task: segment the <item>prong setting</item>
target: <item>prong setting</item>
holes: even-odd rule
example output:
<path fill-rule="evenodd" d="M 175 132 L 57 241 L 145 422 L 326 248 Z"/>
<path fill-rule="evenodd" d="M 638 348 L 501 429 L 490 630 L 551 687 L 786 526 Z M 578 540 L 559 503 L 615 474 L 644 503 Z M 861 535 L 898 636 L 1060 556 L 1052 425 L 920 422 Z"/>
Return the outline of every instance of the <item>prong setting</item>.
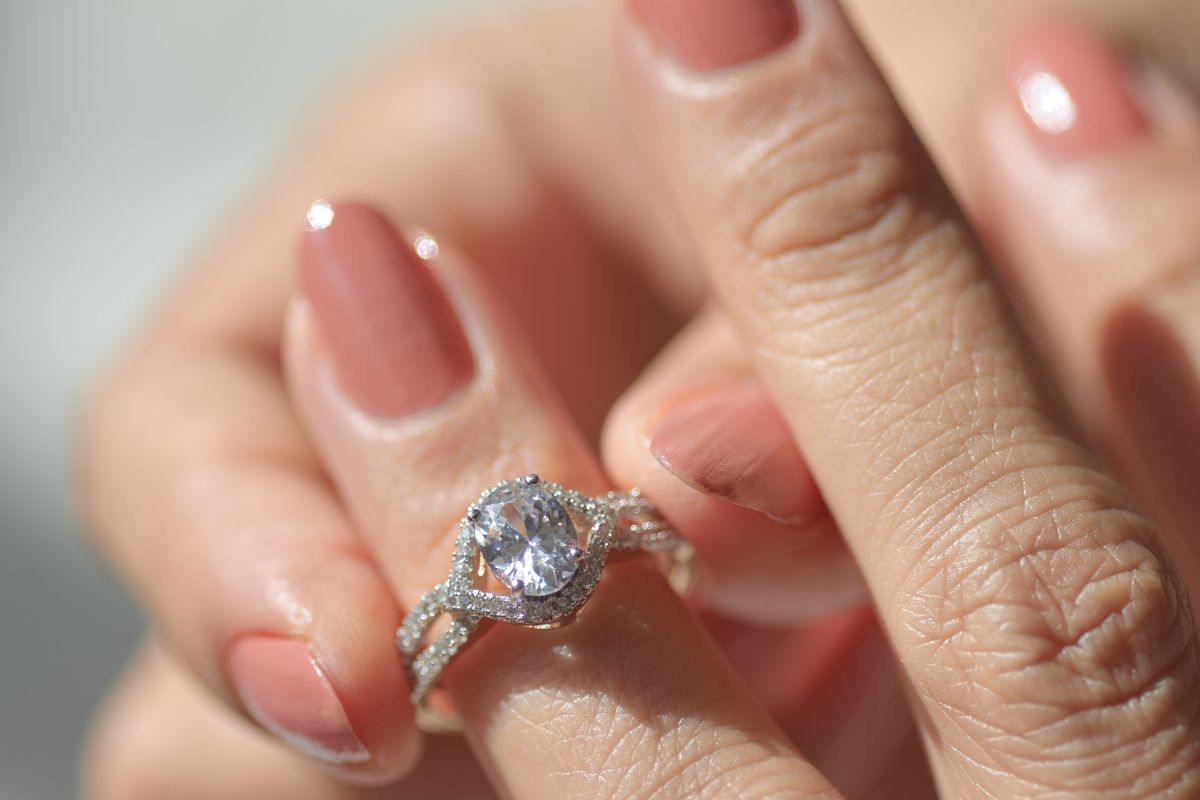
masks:
<path fill-rule="evenodd" d="M 480 494 L 479 499 L 468 507 L 460 523 L 448 580 L 428 591 L 405 619 L 397 633 L 397 645 L 413 687 L 412 698 L 419 708 L 428 710 L 426 694 L 435 686 L 442 670 L 465 644 L 482 619 L 487 619 L 534 628 L 553 628 L 569 623 L 595 590 L 611 551 L 642 550 L 667 553 L 674 562 L 676 552 L 687 547 L 648 500 L 635 493 L 615 492 L 593 498 L 554 483 L 543 483 L 537 475 L 533 474 L 500 482 Z M 526 574 L 510 582 L 495 573 L 510 591 L 504 594 L 484 590 L 478 580 L 486 570 L 497 568 L 482 551 L 480 525 L 493 525 L 495 491 L 522 487 L 527 500 L 534 485 L 543 510 L 557 502 L 572 518 L 578 534 L 578 541 L 560 544 L 558 553 L 572 560 L 572 573 L 558 589 L 542 594 L 531 594 Z M 439 618 L 450 616 L 450 625 L 441 634 L 428 640 Z"/>

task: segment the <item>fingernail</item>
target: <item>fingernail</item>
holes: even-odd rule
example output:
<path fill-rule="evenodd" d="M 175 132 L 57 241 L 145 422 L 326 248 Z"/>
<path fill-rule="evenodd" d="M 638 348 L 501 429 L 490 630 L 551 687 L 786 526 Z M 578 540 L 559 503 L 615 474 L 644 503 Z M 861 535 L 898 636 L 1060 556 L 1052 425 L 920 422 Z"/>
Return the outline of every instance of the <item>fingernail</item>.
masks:
<path fill-rule="evenodd" d="M 367 206 L 354 203 L 329 204 L 319 200 L 310 207 L 299 254 L 299 284 L 310 305 L 333 360 L 339 385 L 361 410 L 373 416 L 396 418 L 441 404 L 470 381 L 475 369 L 467 340 L 453 310 L 425 262 L 436 257 L 436 245 L 427 237 L 413 244 L 406 243 L 382 214 Z"/>
<path fill-rule="evenodd" d="M 755 384 L 744 384 L 704 395 L 673 410 L 661 421 L 652 438 L 650 449 L 655 458 L 670 472 L 694 489 L 764 513 L 781 521 L 790 522 L 811 513 L 819 495 L 810 473 L 786 423 L 766 393 Z"/>
<path fill-rule="evenodd" d="M 1011 94 L 1037 141 L 1052 153 L 1068 158 L 1084 158 L 1117 148 L 1142 136 L 1148 129 L 1146 118 L 1137 100 L 1124 62 L 1107 43 L 1084 29 L 1064 23 L 1039 23 L 1021 30 L 1011 39 L 1004 57 L 1004 67 Z"/>
<path fill-rule="evenodd" d="M 332 764 L 353 764 L 368 760 L 369 754 L 353 731 L 341 702 L 304 643 L 290 639 L 262 636 L 247 636 L 236 641 L 228 654 L 230 674 L 239 699 L 254 720 L 297 750 L 309 756 Z"/>
<path fill-rule="evenodd" d="M 634 19 L 639 20 L 653 41 L 670 57 L 690 70 L 707 71 L 731 67 L 763 57 L 781 48 L 796 38 L 799 31 L 799 20 L 794 0 L 629 0 Z"/>

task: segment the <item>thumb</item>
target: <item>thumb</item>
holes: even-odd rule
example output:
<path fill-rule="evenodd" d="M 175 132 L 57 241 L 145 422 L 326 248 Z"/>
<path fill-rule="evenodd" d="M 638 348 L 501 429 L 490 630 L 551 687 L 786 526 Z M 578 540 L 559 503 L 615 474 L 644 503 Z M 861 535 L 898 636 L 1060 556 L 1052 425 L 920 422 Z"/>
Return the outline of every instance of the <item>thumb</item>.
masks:
<path fill-rule="evenodd" d="M 978 246 L 879 74 L 833 0 L 630 0 L 619 42 L 634 114 L 644 129 L 723 308 L 752 352 L 755 368 L 805 452 L 807 463 L 861 570 L 912 691 L 939 788 L 946 796 L 1112 795 L 1145 782 L 1182 789 L 1196 774 L 1192 750 L 1199 702 L 1190 677 L 1159 677 L 1200 664 L 1189 608 L 1152 527 L 1134 508 L 1128 495 L 1057 421 L 1019 330 Z M 1172 750 L 1141 756 L 1156 741 L 1173 741 Z"/>

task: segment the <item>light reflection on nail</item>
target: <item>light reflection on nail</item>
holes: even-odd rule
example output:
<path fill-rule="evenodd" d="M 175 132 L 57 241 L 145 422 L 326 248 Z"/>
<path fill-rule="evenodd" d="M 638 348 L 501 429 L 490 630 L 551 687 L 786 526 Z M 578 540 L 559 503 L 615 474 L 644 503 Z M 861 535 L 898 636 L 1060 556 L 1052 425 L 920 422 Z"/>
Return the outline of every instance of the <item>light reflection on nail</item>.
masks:
<path fill-rule="evenodd" d="M 427 234 L 421 232 L 414 241 L 414 248 L 417 255 L 423 260 L 431 260 L 437 257 L 439 253 L 439 246 L 436 240 Z"/>
<path fill-rule="evenodd" d="M 312 231 L 318 231 L 328 228 L 334 218 L 334 211 L 331 205 L 326 201 L 322 199 L 318 199 L 311 204 L 306 213 L 305 217 L 307 230 Z"/>
<path fill-rule="evenodd" d="M 1047 72 L 1039 70 L 1025 74 L 1019 80 L 1018 93 L 1023 107 L 1029 117 L 1038 128 L 1044 132 L 1052 134 L 1062 134 L 1074 127 L 1077 120 L 1077 111 L 1075 103 L 1069 91 L 1057 77 Z"/>

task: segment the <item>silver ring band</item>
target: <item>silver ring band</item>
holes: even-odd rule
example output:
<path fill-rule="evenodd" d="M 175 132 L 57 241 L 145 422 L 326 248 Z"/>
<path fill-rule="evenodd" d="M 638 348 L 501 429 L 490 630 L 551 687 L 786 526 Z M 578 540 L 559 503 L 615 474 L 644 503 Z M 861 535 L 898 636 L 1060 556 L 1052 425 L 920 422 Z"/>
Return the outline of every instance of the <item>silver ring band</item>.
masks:
<path fill-rule="evenodd" d="M 426 593 L 404 619 L 395 637 L 409 681 L 421 726 L 427 730 L 453 729 L 456 721 L 427 702 L 439 676 L 485 618 L 535 628 L 554 627 L 570 619 L 585 604 L 598 583 L 610 552 L 641 551 L 661 554 L 669 578 L 677 590 L 685 590 L 691 579 L 691 549 L 638 489 L 593 498 L 530 475 L 517 480 L 500 482 L 481 494 L 462 519 L 448 579 Z M 430 643 L 425 643 L 436 625 L 447 614 L 450 622 Z M 496 592 L 486 586 L 489 569 Z"/>

